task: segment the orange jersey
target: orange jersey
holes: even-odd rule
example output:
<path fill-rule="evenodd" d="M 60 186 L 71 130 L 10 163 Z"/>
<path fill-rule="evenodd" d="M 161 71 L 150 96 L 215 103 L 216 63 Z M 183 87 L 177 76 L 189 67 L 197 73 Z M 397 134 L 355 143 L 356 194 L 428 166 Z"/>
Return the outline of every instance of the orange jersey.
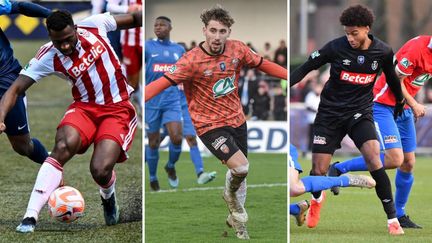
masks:
<path fill-rule="evenodd" d="M 164 76 L 173 83 L 183 83 L 186 97 L 190 114 L 198 135 L 201 135 L 213 129 L 225 126 L 238 127 L 246 121 L 238 93 L 238 80 L 241 68 L 245 66 L 252 68 L 260 66 L 263 60 L 263 58 L 254 52 L 242 42 L 234 40 L 227 40 L 222 54 L 216 55 L 212 55 L 205 51 L 202 46 L 204 42 L 200 43 L 199 46 L 186 53 L 177 62 Z"/>

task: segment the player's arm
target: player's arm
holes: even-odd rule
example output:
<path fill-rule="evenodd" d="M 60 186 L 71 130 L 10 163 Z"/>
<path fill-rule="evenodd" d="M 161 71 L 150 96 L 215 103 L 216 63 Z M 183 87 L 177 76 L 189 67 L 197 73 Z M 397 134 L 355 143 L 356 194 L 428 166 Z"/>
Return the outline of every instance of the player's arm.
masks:
<path fill-rule="evenodd" d="M 403 112 L 403 108 L 405 104 L 405 100 L 402 91 L 401 83 L 397 75 L 395 70 L 395 66 L 393 63 L 393 51 L 392 51 L 386 56 L 388 57 L 384 60 L 383 67 L 383 71 L 386 77 L 386 81 L 388 85 L 395 97 L 396 101 L 395 107 L 394 110 L 394 117 L 400 116 Z"/>
<path fill-rule="evenodd" d="M 426 112 L 426 108 L 424 105 L 417 102 L 414 97 L 412 97 L 406 89 L 406 87 L 403 81 L 407 76 L 402 73 L 396 68 L 395 67 L 395 71 L 401 83 L 402 92 L 407 104 L 412 108 L 415 118 L 422 117 L 424 116 Z"/>
<path fill-rule="evenodd" d="M 262 71 L 267 74 L 271 76 L 286 80 L 287 78 L 287 69 L 273 62 L 263 59 L 262 63 L 257 67 L 260 71 Z"/>
<path fill-rule="evenodd" d="M 290 73 L 290 87 L 291 87 L 300 82 L 310 71 L 315 70 L 327 63 L 328 63 L 331 57 L 332 50 L 331 49 L 331 43 L 329 43 L 326 45 L 321 49 L 313 52 L 305 63 L 300 66 Z"/>
<path fill-rule="evenodd" d="M 33 17 L 42 17 L 46 18 L 51 12 L 51 10 L 37 4 L 31 3 L 32 2 L 11 1 L 11 10 L 10 14 L 22 14 L 26 16 Z"/>
<path fill-rule="evenodd" d="M 127 29 L 131 28 L 140 27 L 142 26 L 142 11 L 137 11 L 139 12 L 135 12 L 128 14 L 113 15 L 114 18 L 117 24 L 117 29 Z"/>
<path fill-rule="evenodd" d="M 7 114 L 12 108 L 15 104 L 18 96 L 24 93 L 35 81 L 31 78 L 27 76 L 23 75 L 19 75 L 18 77 L 8 89 L 1 99 L 0 102 L 0 133 L 4 132 L 6 128 L 4 121 Z"/>
<path fill-rule="evenodd" d="M 121 14 L 130 13 L 138 11 L 142 11 L 142 5 L 140 4 L 134 4 L 122 5 L 120 0 L 108 0 L 107 3 L 106 8 L 107 12 L 109 12 L 115 14 Z"/>
<path fill-rule="evenodd" d="M 164 90 L 172 85 L 177 85 L 173 81 L 164 76 L 163 76 L 158 79 L 152 82 L 145 86 L 145 102 L 146 102 Z"/>

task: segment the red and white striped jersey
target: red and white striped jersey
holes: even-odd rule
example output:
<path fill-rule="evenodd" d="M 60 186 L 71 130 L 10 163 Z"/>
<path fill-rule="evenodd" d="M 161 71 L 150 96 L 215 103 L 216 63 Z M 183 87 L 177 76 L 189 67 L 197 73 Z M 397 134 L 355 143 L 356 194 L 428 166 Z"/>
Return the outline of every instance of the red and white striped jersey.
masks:
<path fill-rule="evenodd" d="M 78 101 L 103 105 L 128 100 L 133 88 L 128 85 L 125 73 L 107 37 L 107 32 L 115 30 L 117 26 L 115 19 L 107 13 L 92 16 L 83 20 L 78 25 L 77 33 L 78 37 L 78 42 L 73 53 L 68 56 L 64 55 L 52 45 L 52 41 L 41 47 L 36 55 L 20 73 L 29 77 L 36 81 L 51 74 L 56 74 L 68 80 L 72 83 L 72 94 L 75 101 Z"/>
<path fill-rule="evenodd" d="M 133 28 L 122 30 L 121 31 L 121 43 L 122 45 L 133 46 L 141 46 L 142 48 L 143 42 L 143 27 L 135 27 L 137 28 Z M 142 5 L 142 0 L 121 0 L 121 4 L 124 5 L 128 6 L 134 4 L 138 4 Z"/>

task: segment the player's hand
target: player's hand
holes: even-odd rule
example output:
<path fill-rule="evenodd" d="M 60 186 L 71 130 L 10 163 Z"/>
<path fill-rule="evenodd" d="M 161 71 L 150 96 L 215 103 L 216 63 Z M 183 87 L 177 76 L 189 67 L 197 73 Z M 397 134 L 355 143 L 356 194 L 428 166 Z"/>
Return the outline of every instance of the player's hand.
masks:
<path fill-rule="evenodd" d="M 0 122 L 0 134 L 4 132 L 6 130 L 6 126 L 4 122 Z"/>
<path fill-rule="evenodd" d="M 11 3 L 9 0 L 0 0 L 0 15 L 9 14 L 11 11 L 12 4 Z"/>
<path fill-rule="evenodd" d="M 405 99 L 401 100 L 403 101 L 397 102 L 396 103 L 394 109 L 394 118 L 395 120 L 400 116 L 403 114 L 405 103 Z"/>
<path fill-rule="evenodd" d="M 422 104 L 417 103 L 415 106 L 411 107 L 413 111 L 414 115 L 415 118 L 419 118 L 425 116 L 426 112 L 426 107 Z"/>
<path fill-rule="evenodd" d="M 137 12 L 142 11 L 142 5 L 140 4 L 131 4 L 133 5 L 129 5 L 127 13 Z"/>

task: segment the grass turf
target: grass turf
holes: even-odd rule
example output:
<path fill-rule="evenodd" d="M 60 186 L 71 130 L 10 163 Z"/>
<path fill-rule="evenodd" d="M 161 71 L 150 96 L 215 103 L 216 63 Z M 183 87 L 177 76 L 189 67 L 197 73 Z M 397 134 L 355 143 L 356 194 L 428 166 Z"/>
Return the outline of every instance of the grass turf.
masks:
<path fill-rule="evenodd" d="M 183 153 L 176 165 L 177 172 L 180 182 L 179 188 L 173 192 L 150 192 L 148 178 L 145 182 L 146 191 L 145 196 L 145 242 L 237 242 L 234 232 L 225 225 L 225 221 L 228 211 L 222 196 L 222 192 L 225 181 L 226 166 L 222 165 L 215 157 L 204 158 L 204 170 L 209 171 L 217 171 L 217 179 L 205 185 L 197 185 L 196 176 L 188 153 Z M 287 242 L 287 199 L 286 154 L 249 154 L 250 166 L 247 185 L 277 184 L 273 187 L 264 187 L 248 188 L 246 204 L 246 209 L 249 215 L 248 229 L 252 242 Z M 167 152 L 162 152 L 159 160 L 158 177 L 162 191 L 169 189 L 166 173 L 163 168 L 167 160 Z M 204 190 L 185 191 L 190 188 L 200 188 Z M 146 175 L 148 175 L 148 169 L 146 165 Z M 227 235 L 223 236 L 225 230 Z"/>
<path fill-rule="evenodd" d="M 312 229 L 307 228 L 306 224 L 301 227 L 296 226 L 294 217 L 290 217 L 290 238 L 291 242 L 431 242 L 432 226 L 432 215 L 429 211 L 427 205 L 432 199 L 430 192 L 429 181 L 432 165 L 429 157 L 418 157 L 416 163 L 414 175 L 414 182 L 409 200 L 406 206 L 407 213 L 413 221 L 424 227 L 422 230 L 414 229 L 405 229 L 405 235 L 401 236 L 390 236 L 387 231 L 386 217 L 381 203 L 375 193 L 375 189 L 343 188 L 338 196 L 334 196 L 329 190 L 326 192 L 327 198 L 321 212 L 321 218 L 317 227 Z M 310 160 L 301 159 L 301 164 L 305 172 L 300 175 L 305 177 L 312 166 Z M 395 190 L 394 186 L 395 170 L 387 170 L 391 182 L 393 187 L 392 190 L 394 195 Z M 308 193 L 296 198 L 291 198 L 291 203 L 299 201 L 303 199 L 310 199 L 311 195 Z M 368 171 L 361 174 L 369 175 Z"/>

